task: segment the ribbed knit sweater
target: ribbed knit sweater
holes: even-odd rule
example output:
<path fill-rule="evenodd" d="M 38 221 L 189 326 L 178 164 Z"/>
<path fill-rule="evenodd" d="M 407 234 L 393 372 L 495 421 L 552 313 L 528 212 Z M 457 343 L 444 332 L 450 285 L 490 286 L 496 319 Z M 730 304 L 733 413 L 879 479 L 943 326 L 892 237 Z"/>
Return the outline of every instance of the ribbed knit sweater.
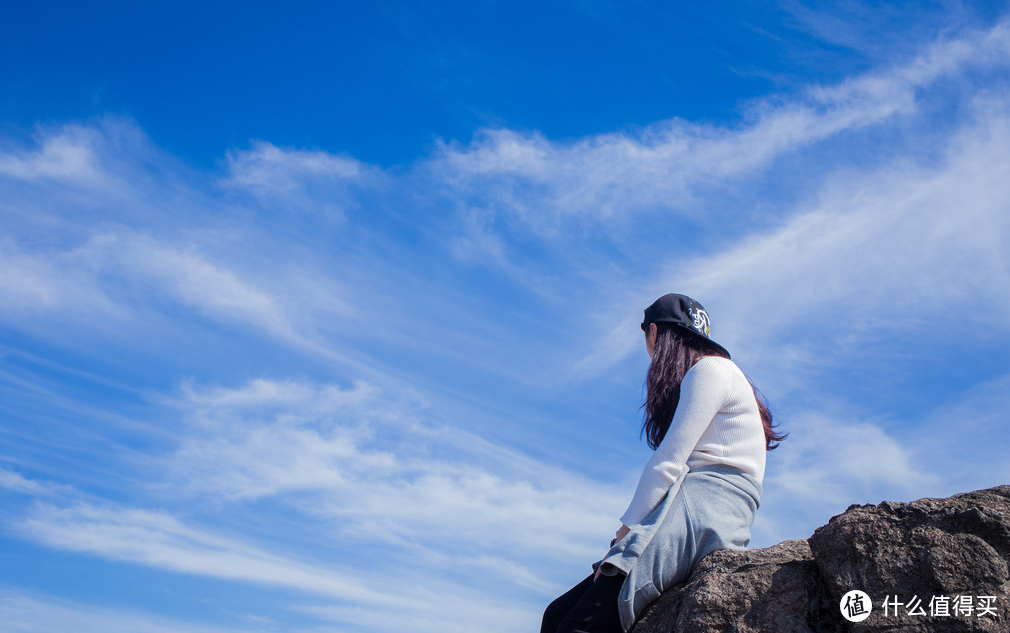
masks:
<path fill-rule="evenodd" d="M 665 437 L 645 466 L 632 501 L 621 519 L 624 524 L 630 526 L 638 524 L 655 509 L 686 466 L 690 469 L 706 464 L 722 464 L 738 468 L 761 482 L 765 471 L 766 447 L 762 423 L 752 387 L 740 369 L 730 359 L 708 356 L 699 360 L 684 376 L 677 408 Z"/>

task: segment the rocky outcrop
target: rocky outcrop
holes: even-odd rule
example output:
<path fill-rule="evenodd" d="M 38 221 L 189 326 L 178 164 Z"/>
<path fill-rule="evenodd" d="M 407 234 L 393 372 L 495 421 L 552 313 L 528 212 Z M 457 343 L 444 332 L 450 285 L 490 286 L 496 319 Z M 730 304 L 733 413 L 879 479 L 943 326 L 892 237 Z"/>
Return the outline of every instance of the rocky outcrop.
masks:
<path fill-rule="evenodd" d="M 819 528 L 809 539 L 788 541 L 763 549 L 712 552 L 699 563 L 687 582 L 669 590 L 643 614 L 633 633 L 828 633 L 881 631 L 906 633 L 974 631 L 987 632 L 1010 632 L 1010 486 L 1002 486 L 943 499 L 922 499 L 909 503 L 884 502 L 877 505 L 854 505 Z M 842 600 L 850 590 L 864 591 L 870 602 L 850 599 L 848 612 L 858 621 L 860 608 L 870 612 L 859 622 L 842 617 Z"/>

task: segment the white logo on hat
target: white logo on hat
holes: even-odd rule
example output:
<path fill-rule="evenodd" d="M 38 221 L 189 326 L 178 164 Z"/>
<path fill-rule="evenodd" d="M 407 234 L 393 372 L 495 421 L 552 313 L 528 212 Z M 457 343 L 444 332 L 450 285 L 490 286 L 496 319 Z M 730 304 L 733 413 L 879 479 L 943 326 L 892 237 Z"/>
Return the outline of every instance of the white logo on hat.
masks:
<path fill-rule="evenodd" d="M 703 309 L 697 309 L 693 311 L 689 311 L 689 313 L 693 318 L 693 327 L 707 337 L 709 336 L 710 330 L 710 324 L 709 317 Z"/>

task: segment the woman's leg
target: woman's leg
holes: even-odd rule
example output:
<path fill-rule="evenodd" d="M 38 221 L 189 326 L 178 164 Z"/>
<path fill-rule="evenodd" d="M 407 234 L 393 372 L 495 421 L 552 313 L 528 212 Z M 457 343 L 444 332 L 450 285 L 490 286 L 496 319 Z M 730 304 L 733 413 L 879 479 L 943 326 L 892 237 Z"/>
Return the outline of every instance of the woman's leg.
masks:
<path fill-rule="evenodd" d="M 591 576 L 562 598 L 567 597 L 578 589 L 583 588 L 582 594 L 568 609 L 554 629 L 542 629 L 542 633 L 622 633 L 618 608 L 618 598 L 625 579 L 625 575 L 617 574 L 612 576 L 602 575 L 594 581 Z"/>
<path fill-rule="evenodd" d="M 542 622 L 541 633 L 556 633 L 558 626 L 568 613 L 582 597 L 593 582 L 593 575 L 591 575 L 567 592 L 552 602 L 545 611 Z"/>

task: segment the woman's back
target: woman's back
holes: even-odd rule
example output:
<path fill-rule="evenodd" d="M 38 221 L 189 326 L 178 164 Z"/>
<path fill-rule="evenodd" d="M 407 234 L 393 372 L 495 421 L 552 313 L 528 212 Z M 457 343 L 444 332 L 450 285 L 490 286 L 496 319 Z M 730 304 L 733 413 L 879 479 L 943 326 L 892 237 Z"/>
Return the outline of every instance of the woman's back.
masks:
<path fill-rule="evenodd" d="M 621 521 L 626 525 L 634 525 L 646 517 L 657 505 L 685 468 L 696 469 L 700 466 L 718 464 L 732 466 L 752 476 L 759 482 L 763 480 L 766 448 L 764 430 L 753 388 L 740 369 L 730 359 L 714 356 L 705 356 L 697 361 L 686 374 L 680 388 L 679 402 L 664 438 L 645 466 L 634 496 Z"/>
<path fill-rule="evenodd" d="M 759 481 L 763 480 L 766 457 L 766 444 L 763 426 L 752 387 L 744 374 L 732 360 L 719 357 L 707 356 L 700 360 L 688 373 L 682 386 L 681 407 L 690 408 L 684 397 L 684 391 L 692 391 L 694 385 L 687 382 L 703 384 L 700 390 L 705 396 L 723 401 L 720 408 L 702 434 L 687 460 L 687 465 L 692 468 L 705 464 L 721 464 L 733 466 L 751 475 Z M 717 392 L 724 387 L 725 393 Z"/>

